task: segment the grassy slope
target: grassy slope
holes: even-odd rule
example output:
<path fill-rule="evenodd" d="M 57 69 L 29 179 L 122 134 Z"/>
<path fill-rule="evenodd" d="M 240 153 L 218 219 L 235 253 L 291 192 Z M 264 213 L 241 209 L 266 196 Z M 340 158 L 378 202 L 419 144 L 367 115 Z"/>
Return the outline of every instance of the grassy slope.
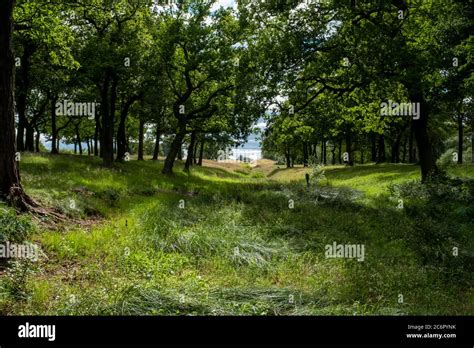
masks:
<path fill-rule="evenodd" d="M 316 204 L 310 200 L 302 200 L 296 193 L 304 185 L 288 183 L 302 178 L 307 169 L 278 169 L 266 160 L 253 169 L 231 164 L 194 169 L 191 176 L 178 171 L 176 178 L 163 177 L 160 173 L 161 164 L 149 161 L 140 163 L 134 161 L 119 165 L 113 170 L 103 169 L 97 159 L 62 156 L 23 156 L 22 161 L 23 180 L 28 192 L 45 204 L 52 205 L 77 218 L 87 217 L 91 224 L 65 226 L 57 231 L 37 231 L 29 238 L 42 246 L 45 257 L 36 264 L 21 263 L 11 272 L 0 277 L 0 313 L 7 314 L 251 314 L 259 315 L 272 314 L 473 314 L 473 287 L 462 276 L 455 282 L 445 276 L 445 266 L 425 262 L 411 241 L 411 235 L 421 232 L 417 218 L 398 210 L 388 196 L 387 184 L 418 178 L 418 167 L 405 165 L 363 166 L 352 168 L 331 167 L 326 170 L 327 184 L 361 190 L 365 195 L 355 202 Z M 333 242 L 366 245 L 365 262 L 348 259 L 325 259 L 324 246 Z M 457 175 L 474 176 L 474 166 L 454 169 Z M 295 209 L 289 209 L 289 199 L 295 199 Z M 71 199 L 77 207 L 71 210 Z M 400 293 L 405 301 L 398 303 Z"/>

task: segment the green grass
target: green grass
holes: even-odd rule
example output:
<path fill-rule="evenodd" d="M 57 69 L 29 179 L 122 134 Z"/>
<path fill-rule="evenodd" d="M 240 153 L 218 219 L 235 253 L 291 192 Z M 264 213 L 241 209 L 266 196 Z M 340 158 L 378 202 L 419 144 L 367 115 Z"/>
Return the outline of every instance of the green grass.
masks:
<path fill-rule="evenodd" d="M 39 244 L 44 254 L 39 262 L 15 262 L 0 274 L 0 313 L 10 315 L 284 315 L 473 314 L 472 274 L 468 267 L 472 259 L 474 222 L 467 206 L 457 205 L 449 219 L 431 215 L 415 201 L 406 200 L 404 210 L 397 209 L 397 202 L 389 191 L 389 184 L 398 184 L 419 178 L 419 168 L 409 165 L 366 165 L 353 168 L 328 167 L 323 185 L 308 191 L 304 184 L 305 168 L 285 169 L 265 168 L 268 178 L 259 169 L 225 168 L 194 168 L 190 175 L 181 172 L 180 163 L 173 178 L 161 176 L 161 164 L 150 161 L 118 164 L 113 170 L 102 168 L 98 159 L 73 156 L 24 155 L 21 164 L 24 185 L 29 193 L 45 205 L 52 206 L 84 223 L 78 224 L 68 223 L 53 231 L 39 226 L 24 234 L 24 238 Z M 325 258 L 325 245 L 334 243 L 365 244 L 365 261 Z M 472 166 L 449 168 L 453 175 L 473 178 Z M 452 245 L 462 245 L 458 258 L 450 255 Z M 321 199 L 318 189 L 326 196 L 336 193 L 338 198 Z M 13 226 L 23 226 L 23 221 L 12 222 Z M 400 293 L 404 299 L 403 304 L 398 301 Z"/>

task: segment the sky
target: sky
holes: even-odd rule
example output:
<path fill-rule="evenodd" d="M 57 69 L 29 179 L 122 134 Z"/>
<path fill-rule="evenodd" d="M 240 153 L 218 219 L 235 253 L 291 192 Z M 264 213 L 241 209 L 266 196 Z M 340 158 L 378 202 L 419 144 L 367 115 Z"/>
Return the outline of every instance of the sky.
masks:
<path fill-rule="evenodd" d="M 213 10 L 216 9 L 217 9 L 222 6 L 225 7 L 236 7 L 236 5 L 237 5 L 235 0 L 218 0 L 216 4 L 213 6 Z"/>

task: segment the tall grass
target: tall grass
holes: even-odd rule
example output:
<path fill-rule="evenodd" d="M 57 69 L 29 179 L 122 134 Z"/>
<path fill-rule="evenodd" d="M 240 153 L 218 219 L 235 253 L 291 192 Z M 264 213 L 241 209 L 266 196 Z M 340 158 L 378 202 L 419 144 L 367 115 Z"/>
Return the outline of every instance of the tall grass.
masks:
<path fill-rule="evenodd" d="M 34 228 L 28 217 L 12 215 L 11 211 L 0 211 L 0 221 L 7 221 L 0 230 L 9 239 L 18 236 L 41 246 L 45 256 L 38 263 L 16 262 L 0 273 L 0 314 L 101 315 L 326 315 L 473 314 L 472 274 L 468 268 L 471 262 L 474 222 L 470 216 L 472 201 L 436 199 L 436 205 L 419 195 L 411 199 L 404 192 L 418 189 L 409 182 L 419 175 L 416 166 L 393 165 L 325 168 L 326 179 L 308 189 L 304 182 L 305 169 L 283 170 L 269 167 L 252 169 L 208 167 L 196 168 L 189 174 L 178 171 L 174 178 L 160 175 L 161 163 L 131 161 L 106 170 L 97 159 L 74 156 L 25 155 L 21 164 L 26 189 L 42 203 L 60 208 L 66 214 L 89 223 L 63 226 L 60 230 L 49 231 L 40 226 Z M 325 245 L 334 243 L 365 244 L 365 261 L 325 258 Z M 397 209 L 397 198 L 405 199 L 403 209 Z M 452 256 L 452 246 L 459 246 L 459 256 Z M 72 198 L 76 203 L 73 209 L 69 204 Z"/>

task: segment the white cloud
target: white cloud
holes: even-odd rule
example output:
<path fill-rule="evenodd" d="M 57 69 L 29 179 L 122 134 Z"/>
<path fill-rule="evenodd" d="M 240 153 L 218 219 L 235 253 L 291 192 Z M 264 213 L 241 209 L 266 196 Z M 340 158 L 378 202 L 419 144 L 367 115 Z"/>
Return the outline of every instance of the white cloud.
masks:
<path fill-rule="evenodd" d="M 230 7 L 236 8 L 237 4 L 235 0 L 219 0 L 213 5 L 212 10 L 213 12 L 221 7 L 227 8 Z"/>

